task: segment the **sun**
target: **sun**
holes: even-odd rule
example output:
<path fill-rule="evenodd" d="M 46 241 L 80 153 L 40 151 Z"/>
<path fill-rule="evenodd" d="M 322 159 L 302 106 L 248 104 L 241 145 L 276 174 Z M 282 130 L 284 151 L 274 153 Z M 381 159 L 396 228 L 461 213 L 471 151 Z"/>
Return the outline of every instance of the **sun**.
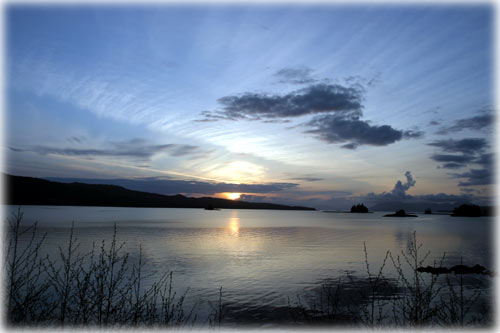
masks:
<path fill-rule="evenodd" d="M 231 200 L 235 200 L 240 198 L 241 194 L 242 193 L 226 193 L 227 198 Z"/>

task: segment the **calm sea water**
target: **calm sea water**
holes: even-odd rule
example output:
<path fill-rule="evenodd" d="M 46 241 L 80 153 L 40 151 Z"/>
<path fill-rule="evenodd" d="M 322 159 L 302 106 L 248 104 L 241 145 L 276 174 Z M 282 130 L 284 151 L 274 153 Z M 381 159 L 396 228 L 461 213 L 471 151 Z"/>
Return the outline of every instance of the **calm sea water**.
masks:
<path fill-rule="evenodd" d="M 44 250 L 51 256 L 57 254 L 57 247 L 67 244 L 71 225 L 74 221 L 75 235 L 81 244 L 80 251 L 88 251 L 94 242 L 110 239 L 116 222 L 119 242 L 125 242 L 123 250 L 129 252 L 132 261 L 137 259 L 140 245 L 149 271 L 154 274 L 148 279 L 151 284 L 162 272 L 172 271 L 175 290 L 183 291 L 189 288 L 187 303 L 196 304 L 200 309 L 207 308 L 208 301 L 217 300 L 218 290 L 222 285 L 225 302 L 239 305 L 243 311 L 267 307 L 282 307 L 288 305 L 288 299 L 312 290 L 328 280 L 348 274 L 355 276 L 366 276 L 364 243 L 367 249 L 370 268 L 375 272 L 381 264 L 387 250 L 396 255 L 409 248 L 416 231 L 417 242 L 423 244 L 421 253 L 431 251 L 427 264 L 432 265 L 433 260 L 439 260 L 446 253 L 445 265 L 457 265 L 462 260 L 465 265 L 480 264 L 493 270 L 493 219 L 485 217 L 477 218 L 452 217 L 445 215 L 420 215 L 416 218 L 382 217 L 386 213 L 378 212 L 367 214 L 332 213 L 314 211 L 231 210 L 209 211 L 198 209 L 22 206 L 25 225 L 38 221 L 40 232 L 47 233 Z M 5 210 L 7 219 L 17 207 L 7 206 Z M 385 269 L 387 275 L 395 274 L 391 263 Z"/>

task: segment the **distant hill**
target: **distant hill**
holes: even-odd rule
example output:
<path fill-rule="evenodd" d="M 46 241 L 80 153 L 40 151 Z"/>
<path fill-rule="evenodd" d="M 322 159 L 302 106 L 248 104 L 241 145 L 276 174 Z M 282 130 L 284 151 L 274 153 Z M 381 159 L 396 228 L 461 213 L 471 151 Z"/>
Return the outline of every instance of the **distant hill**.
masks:
<path fill-rule="evenodd" d="M 284 210 L 315 210 L 314 208 L 266 203 L 253 203 L 242 201 L 236 201 L 209 197 L 195 198 L 187 197 L 179 194 L 171 196 L 131 190 L 115 185 L 87 184 L 78 182 L 70 183 L 61 183 L 37 178 L 8 175 L 4 175 L 6 187 L 5 204 L 16 205 L 43 205 L 66 206 L 94 206 L 127 207 L 190 208 L 205 208 L 210 205 L 215 208 L 232 209 L 261 209 Z"/>

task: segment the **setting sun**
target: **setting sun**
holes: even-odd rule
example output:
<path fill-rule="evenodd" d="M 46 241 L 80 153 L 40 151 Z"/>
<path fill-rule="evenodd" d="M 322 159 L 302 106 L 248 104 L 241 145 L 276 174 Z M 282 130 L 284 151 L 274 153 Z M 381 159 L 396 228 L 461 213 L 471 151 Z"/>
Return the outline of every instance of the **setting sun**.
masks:
<path fill-rule="evenodd" d="M 242 193 L 226 193 L 227 198 L 231 200 L 235 200 L 240 198 L 241 194 Z"/>

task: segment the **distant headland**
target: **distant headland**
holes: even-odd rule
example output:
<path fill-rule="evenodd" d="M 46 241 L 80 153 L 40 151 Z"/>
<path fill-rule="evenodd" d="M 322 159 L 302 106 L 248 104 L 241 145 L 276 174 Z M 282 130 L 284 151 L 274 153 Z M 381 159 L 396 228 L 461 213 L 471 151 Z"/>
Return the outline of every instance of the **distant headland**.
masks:
<path fill-rule="evenodd" d="M 195 198 L 182 195 L 167 195 L 129 190 L 120 186 L 112 185 L 90 184 L 76 182 L 72 183 L 61 183 L 38 178 L 18 176 L 3 174 L 6 188 L 4 203 L 11 205 L 42 205 L 65 206 L 89 206 L 168 208 L 204 208 L 211 207 L 219 209 L 258 209 L 281 210 L 315 210 L 315 208 L 267 203 L 257 203 L 208 197 Z"/>

